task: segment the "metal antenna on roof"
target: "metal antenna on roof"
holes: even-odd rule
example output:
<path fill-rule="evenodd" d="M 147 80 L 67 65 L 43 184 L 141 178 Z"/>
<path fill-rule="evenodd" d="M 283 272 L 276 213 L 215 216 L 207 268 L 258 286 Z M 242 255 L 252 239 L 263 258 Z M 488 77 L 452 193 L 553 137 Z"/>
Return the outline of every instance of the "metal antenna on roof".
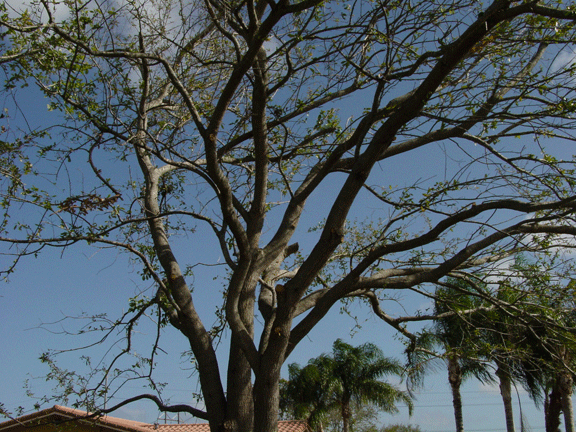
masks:
<path fill-rule="evenodd" d="M 164 412 L 164 424 L 166 424 L 169 422 L 176 422 L 176 424 L 180 424 L 180 413 L 178 412 L 176 417 L 169 417 L 167 412 Z"/>

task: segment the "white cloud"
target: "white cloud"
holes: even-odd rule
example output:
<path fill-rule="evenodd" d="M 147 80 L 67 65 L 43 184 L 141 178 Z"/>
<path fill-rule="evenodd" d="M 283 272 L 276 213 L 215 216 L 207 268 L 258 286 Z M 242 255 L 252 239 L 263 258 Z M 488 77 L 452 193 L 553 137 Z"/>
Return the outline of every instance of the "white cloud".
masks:
<path fill-rule="evenodd" d="M 6 0 L 5 4 L 6 4 L 8 11 L 9 18 L 15 18 L 21 15 L 26 10 L 32 12 L 34 16 L 39 16 L 43 21 L 47 21 L 48 15 L 44 7 L 36 2 L 34 2 L 27 0 Z M 62 2 L 52 1 L 48 1 L 50 11 L 56 22 L 62 21 L 70 17 L 70 9 Z"/>
<path fill-rule="evenodd" d="M 568 46 L 559 52 L 554 59 L 550 68 L 552 72 L 557 72 L 561 69 L 571 67 L 576 61 L 576 50 L 573 46 Z"/>

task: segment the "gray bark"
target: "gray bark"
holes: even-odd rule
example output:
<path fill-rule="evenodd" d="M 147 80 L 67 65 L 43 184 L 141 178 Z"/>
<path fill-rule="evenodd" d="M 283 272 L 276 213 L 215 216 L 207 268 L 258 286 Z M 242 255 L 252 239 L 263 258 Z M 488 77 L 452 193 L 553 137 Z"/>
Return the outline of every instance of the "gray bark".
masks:
<path fill-rule="evenodd" d="M 555 382 L 554 385 L 550 393 L 547 397 L 545 403 L 545 424 L 546 432 L 560 432 L 560 416 L 562 409 L 561 394 Z"/>
<path fill-rule="evenodd" d="M 462 372 L 456 355 L 450 355 L 448 358 L 448 376 L 453 398 L 453 407 L 454 411 L 456 432 L 464 432 L 461 394 L 460 389 L 462 381 Z"/>
<path fill-rule="evenodd" d="M 511 388 L 511 382 L 510 375 L 508 369 L 505 365 L 499 365 L 496 374 L 499 379 L 499 385 L 500 391 L 502 398 L 505 413 L 506 425 L 507 432 L 515 432 L 512 401 Z"/>
<path fill-rule="evenodd" d="M 561 397 L 562 409 L 564 415 L 565 429 L 566 432 L 574 432 L 574 427 L 573 406 L 572 402 L 573 384 L 574 386 L 573 378 L 569 372 L 565 372 L 558 378 L 560 382 L 559 387 L 561 391 L 562 399 Z"/>

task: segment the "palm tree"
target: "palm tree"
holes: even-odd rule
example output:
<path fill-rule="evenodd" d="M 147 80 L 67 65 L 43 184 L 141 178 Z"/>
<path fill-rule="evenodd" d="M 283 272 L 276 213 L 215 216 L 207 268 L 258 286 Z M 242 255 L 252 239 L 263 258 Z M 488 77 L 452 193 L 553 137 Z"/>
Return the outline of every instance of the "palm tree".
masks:
<path fill-rule="evenodd" d="M 464 432 L 461 394 L 460 389 L 462 382 L 469 377 L 474 377 L 484 383 L 494 383 L 494 377 L 489 373 L 489 363 L 481 359 L 478 346 L 478 341 L 481 335 L 476 330 L 478 321 L 482 320 L 477 311 L 482 305 L 481 299 L 473 293 L 472 287 L 464 281 L 450 278 L 446 283 L 439 286 L 436 291 L 434 310 L 437 318 L 433 325 L 432 338 L 444 351 L 444 356 L 448 370 L 448 378 L 452 393 L 456 432 Z"/>
<path fill-rule="evenodd" d="M 438 317 L 430 331 L 422 333 L 411 349 L 407 351 L 411 372 L 410 379 L 417 385 L 421 384 L 428 369 L 433 360 L 441 356 L 447 366 L 449 383 L 452 391 L 456 431 L 460 432 L 464 430 L 460 386 L 467 378 L 474 377 L 485 383 L 498 382 L 504 408 L 507 432 L 515 432 L 512 399 L 512 386 L 519 381 L 526 384 L 520 371 L 520 356 L 518 352 L 518 324 L 510 313 L 503 309 L 503 305 L 513 305 L 519 300 L 518 292 L 502 282 L 496 296 L 498 301 L 497 306 L 485 303 L 482 299 L 488 287 L 477 277 L 474 283 L 473 279 L 463 280 L 452 278 L 438 285 L 436 292 L 435 313 Z M 433 352 L 439 347 L 443 350 L 443 355 Z"/>
<path fill-rule="evenodd" d="M 574 309 L 573 304 L 567 304 L 573 300 L 573 286 L 562 287 L 552 280 L 543 263 L 531 264 L 521 256 L 516 259 L 513 276 L 499 283 L 498 299 L 516 307 L 531 316 L 541 316 L 537 321 L 521 325 L 515 317 L 497 311 L 490 321 L 498 324 L 492 330 L 493 359 L 498 367 L 503 369 L 508 376 L 512 376 L 523 385 L 537 404 L 544 401 L 546 432 L 559 432 L 560 422 L 560 414 L 564 414 L 566 432 L 573 432 L 572 391 L 574 384 L 572 371 L 575 363 L 572 353 L 576 347 L 576 340 L 572 332 L 575 322 L 573 314 L 565 311 Z M 552 301 L 551 290 L 562 289 L 566 295 L 562 304 Z"/>
<path fill-rule="evenodd" d="M 281 389 L 280 408 L 281 412 L 297 419 L 305 419 L 310 426 L 321 432 L 323 431 L 323 424 L 330 412 L 334 410 L 335 390 L 336 382 L 332 378 L 333 360 L 325 356 L 321 356 L 311 360 L 304 368 L 295 363 L 288 365 L 289 375 L 289 380 L 281 380 Z"/>
<path fill-rule="evenodd" d="M 574 432 L 573 422 L 572 396 L 574 384 L 573 372 L 575 360 L 573 357 L 574 341 L 565 341 L 561 344 L 552 330 L 535 324 L 524 332 L 523 348 L 525 352 L 525 357 L 521 363 L 521 372 L 525 388 L 536 403 L 544 402 L 545 426 L 546 432 L 560 432 L 560 416 L 564 414 L 565 432 Z M 557 321 L 561 324 L 561 318 Z"/>
<path fill-rule="evenodd" d="M 388 375 L 401 375 L 404 371 L 399 362 L 385 357 L 380 349 L 373 344 L 367 343 L 355 348 L 339 339 L 333 344 L 334 377 L 340 385 L 337 396 L 341 409 L 343 424 L 343 432 L 348 432 L 351 413 L 350 405 L 352 401 L 359 403 L 372 403 L 387 413 L 394 413 L 398 411 L 396 406 L 396 402 L 405 402 L 412 412 L 412 402 L 410 397 L 407 393 L 388 383 L 380 380 L 381 377 Z"/>
<path fill-rule="evenodd" d="M 412 400 L 408 393 L 399 389 L 395 386 L 381 380 L 385 375 L 400 375 L 404 372 L 399 362 L 385 357 L 380 349 L 370 342 L 355 348 L 339 339 L 334 342 L 332 355 L 325 354 L 312 360 L 303 368 L 294 364 L 289 366 L 289 380 L 282 385 L 281 404 L 285 412 L 290 412 L 294 417 L 307 419 L 316 430 L 322 430 L 322 418 L 330 411 L 338 410 L 342 419 L 343 432 L 349 432 L 353 404 L 372 404 L 384 412 L 393 413 L 398 411 L 396 404 L 400 402 L 407 404 L 411 414 L 412 410 Z"/>
<path fill-rule="evenodd" d="M 545 426 L 546 432 L 560 432 L 560 417 L 563 413 L 566 432 L 574 432 L 574 423 L 572 403 L 572 396 L 574 384 L 574 377 L 573 372 L 576 362 L 573 354 L 576 347 L 576 342 L 571 331 L 562 328 L 574 328 L 573 322 L 567 323 L 567 317 L 559 313 L 555 320 L 555 326 L 551 327 L 535 324 L 525 330 L 523 345 L 526 352 L 525 358 L 522 363 L 522 372 L 527 389 L 532 397 L 536 402 L 544 400 Z"/>
<path fill-rule="evenodd" d="M 498 306 L 491 311 L 482 314 L 483 327 L 482 338 L 484 343 L 489 347 L 488 352 L 483 354 L 486 359 L 493 362 L 496 368 L 495 374 L 498 379 L 500 392 L 503 402 L 507 432 L 515 432 L 512 399 L 512 385 L 520 380 L 518 349 L 517 325 L 511 315 Z M 519 299 L 518 293 L 505 283 L 499 283 L 496 299 L 503 304 L 514 305 Z"/>

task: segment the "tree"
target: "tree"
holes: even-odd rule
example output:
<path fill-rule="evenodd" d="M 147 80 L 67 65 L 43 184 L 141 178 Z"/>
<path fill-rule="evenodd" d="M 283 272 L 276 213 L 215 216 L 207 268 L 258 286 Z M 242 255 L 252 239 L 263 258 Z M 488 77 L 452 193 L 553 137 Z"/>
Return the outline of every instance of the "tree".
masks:
<path fill-rule="evenodd" d="M 352 415 L 349 422 L 349 429 L 355 432 L 374 432 L 379 430 L 379 417 L 380 409 L 373 405 L 364 403 L 360 404 L 352 403 L 351 408 Z M 343 427 L 341 414 L 340 410 L 336 409 L 331 411 L 326 411 L 326 414 L 320 423 L 317 423 L 316 430 L 327 432 L 342 432 Z M 312 424 L 309 425 L 313 428 Z"/>
<path fill-rule="evenodd" d="M 484 341 L 490 348 L 486 356 L 489 360 L 494 362 L 496 369 L 494 374 L 498 377 L 500 393 L 503 401 L 506 423 L 507 432 L 515 432 L 512 401 L 512 384 L 518 380 L 518 375 L 523 375 L 518 370 L 520 361 L 519 356 L 514 354 L 518 349 L 517 327 L 514 324 L 514 319 L 507 313 L 499 308 L 485 315 L 484 325 L 487 331 L 483 332 Z M 497 297 L 509 304 L 515 304 L 519 298 L 519 294 L 517 290 L 512 290 L 505 284 L 498 284 Z"/>
<path fill-rule="evenodd" d="M 312 384 L 309 379 L 302 378 L 305 373 L 302 369 L 314 369 L 309 363 L 301 369 L 298 364 L 294 363 L 288 366 L 290 377 L 297 377 L 297 380 L 281 380 L 280 408 L 283 419 L 305 419 L 311 428 L 326 432 L 342 432 L 342 418 L 341 411 L 338 406 L 330 406 L 330 398 L 333 394 L 321 391 L 316 399 L 306 391 L 299 391 L 294 388 L 299 384 L 303 384 L 301 390 L 306 385 L 313 389 L 318 389 L 322 386 Z M 379 429 L 377 425 L 379 420 L 378 416 L 380 411 L 377 406 L 365 402 L 359 403 L 352 402 L 351 407 L 350 429 L 356 432 L 373 432 Z M 335 380 L 326 377 L 324 383 L 335 383 Z M 297 372 L 294 368 L 298 368 Z"/>
<path fill-rule="evenodd" d="M 464 380 L 474 377 L 484 383 L 492 383 L 494 379 L 490 372 L 490 367 L 487 361 L 481 355 L 478 342 L 480 331 L 486 320 L 480 311 L 484 307 L 482 298 L 476 295 L 470 284 L 458 279 L 449 279 L 437 287 L 434 311 L 436 316 L 430 336 L 431 342 L 440 345 L 448 371 L 448 379 L 452 393 L 456 432 L 464 432 L 463 409 L 460 387 Z M 483 286 L 479 291 L 485 290 Z"/>
<path fill-rule="evenodd" d="M 419 426 L 410 425 L 398 424 L 394 424 L 392 425 L 388 425 L 382 428 L 380 432 L 421 432 L 421 430 Z"/>
<path fill-rule="evenodd" d="M 154 382 L 154 360 L 166 331 L 182 333 L 198 371 L 204 409 L 181 405 L 168 407 L 158 394 L 137 394 L 123 403 L 150 398 L 161 410 L 186 411 L 210 422 L 211 430 L 271 432 L 277 425 L 281 366 L 302 340 L 340 301 L 365 300 L 375 315 L 413 341 L 408 323 L 432 318 L 423 311 L 395 312 L 385 301 L 404 291 L 434 297 L 432 285 L 447 275 L 485 270 L 518 251 L 537 254 L 570 244 L 566 236 L 576 233 L 572 215 L 576 206 L 574 163 L 561 149 L 574 138 L 574 62 L 566 59 L 565 45 L 573 42 L 575 11 L 557 1 L 413 1 L 387 0 L 350 2 L 311 0 L 112 2 L 33 0 L 28 7 L 2 2 L 0 60 L 5 78 L 4 93 L 27 113 L 21 87 L 35 88 L 58 115 L 28 129 L 18 110 L 4 112 L 0 147 L 3 213 L 0 238 L 15 261 L 3 271 L 6 275 L 15 270 L 19 261 L 48 247 L 72 248 L 85 244 L 128 253 L 142 277 L 141 295 L 126 294 L 129 307 L 123 317 L 98 321 L 105 343 L 122 329 L 125 343 L 92 374 L 86 387 L 68 392 L 89 409 L 103 408 L 103 394 L 126 379 L 141 378 Z M 215 312 L 219 323 L 212 329 L 198 315 L 199 294 L 213 292 L 202 284 L 193 287 L 192 271 L 207 262 L 224 282 L 224 299 Z M 157 331 L 147 355 L 126 367 L 116 367 L 133 352 L 131 340 L 144 317 L 156 317 Z M 215 341 L 228 328 L 229 368 L 221 374 Z M 317 210 L 326 216 L 320 224 L 307 218 Z M 219 251 L 213 258 L 207 251 L 209 245 Z"/>
<path fill-rule="evenodd" d="M 561 299 L 549 295 L 554 291 L 553 284 L 563 284 L 574 285 L 573 280 L 566 282 L 566 277 L 559 281 L 551 277 L 550 267 L 541 262 L 532 263 L 522 257 L 518 257 L 514 266 L 515 274 L 500 283 L 500 291 L 513 291 L 517 297 L 519 291 L 511 289 L 511 285 L 525 284 L 524 292 L 529 299 L 531 313 L 536 316 L 540 314 L 552 314 L 556 325 L 552 326 L 536 322 L 530 327 L 516 328 L 511 334 L 515 334 L 516 355 L 510 354 L 510 349 L 504 357 L 513 358 L 515 372 L 536 403 L 544 401 L 545 426 L 547 432 L 558 432 L 561 423 L 559 415 L 564 414 L 566 432 L 572 432 L 574 428 L 572 397 L 574 382 L 573 371 L 574 363 L 573 354 L 575 343 L 573 332 L 565 329 L 574 327 L 574 306 L 572 296 Z M 509 326 L 513 328 L 513 322 L 509 322 Z M 559 315 L 557 310 L 563 310 Z M 571 312 L 564 312 L 569 308 Z"/>
<path fill-rule="evenodd" d="M 403 369 L 399 363 L 385 357 L 380 349 L 370 342 L 355 348 L 339 339 L 334 342 L 332 355 L 323 355 L 310 361 L 307 366 L 301 368 L 296 364 L 290 365 L 290 377 L 284 388 L 282 405 L 297 418 L 304 418 L 321 431 L 323 417 L 330 412 L 339 411 L 343 432 L 351 430 L 350 426 L 353 404 L 360 406 L 366 404 L 373 405 L 386 412 L 392 413 L 397 411 L 396 403 L 402 402 L 407 404 L 411 413 L 412 401 L 408 394 L 380 379 L 387 375 L 402 375 Z"/>
<path fill-rule="evenodd" d="M 327 419 L 334 411 L 334 402 L 337 382 L 332 377 L 333 360 L 325 355 L 311 360 L 304 368 L 295 363 L 288 365 L 289 379 L 281 381 L 280 402 L 280 408 L 287 418 L 305 419 L 309 425 L 320 431 L 324 429 L 323 425 Z"/>
<path fill-rule="evenodd" d="M 560 414 L 566 405 L 567 430 L 571 422 L 571 391 L 560 391 L 571 387 L 571 368 L 568 354 L 572 351 L 568 346 L 573 346 L 572 295 L 562 299 L 550 294 L 559 291 L 554 285 L 564 283 L 574 272 L 570 265 L 564 274 L 553 270 L 557 256 L 553 252 L 547 259 L 531 264 L 523 255 L 515 256 L 512 265 L 501 263 L 508 270 L 489 276 L 480 274 L 462 279 L 451 278 L 438 284 L 435 306 L 436 319 L 432 331 L 425 331 L 407 352 L 411 370 L 411 380 L 416 384 L 421 384 L 428 363 L 439 357 L 445 358 L 449 372 L 449 380 L 454 397 L 454 406 L 457 430 L 463 430 L 462 409 L 459 387 L 466 376 L 474 376 L 482 382 L 490 382 L 495 379 L 490 372 L 491 367 L 498 380 L 504 407 L 507 432 L 515 432 L 512 403 L 512 385 L 518 383 L 523 385 L 537 404 L 544 401 L 547 430 L 556 432 L 560 424 Z M 520 314 L 534 320 L 532 325 L 523 324 Z M 431 350 L 438 344 L 443 348 L 444 355 Z M 552 314 L 549 319 L 541 320 L 536 317 L 542 314 Z M 501 279 L 494 281 L 497 274 Z M 456 313 L 446 315 L 450 310 Z"/>

